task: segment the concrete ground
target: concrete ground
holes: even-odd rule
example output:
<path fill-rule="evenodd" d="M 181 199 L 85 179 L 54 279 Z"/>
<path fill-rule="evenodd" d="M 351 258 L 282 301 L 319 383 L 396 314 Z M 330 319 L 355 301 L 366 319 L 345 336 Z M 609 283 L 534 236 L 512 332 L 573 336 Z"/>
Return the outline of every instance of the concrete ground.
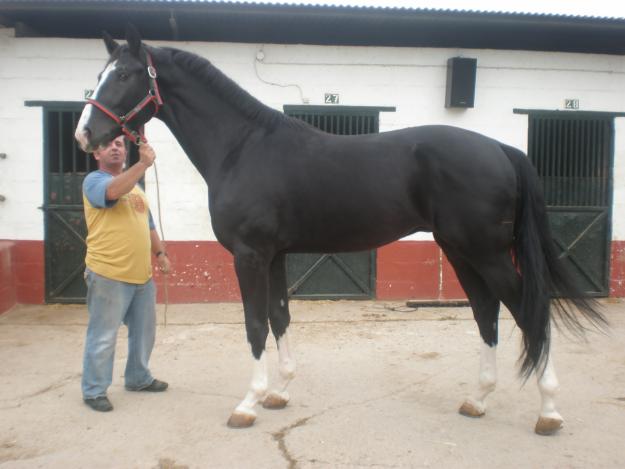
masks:
<path fill-rule="evenodd" d="M 116 409 L 108 414 L 95 413 L 82 403 L 80 391 L 81 359 L 87 313 L 82 306 L 19 306 L 0 317 L 0 467 L 12 468 L 367 468 L 413 467 L 616 468 L 625 465 L 625 302 L 604 303 L 612 327 L 609 335 L 590 334 L 586 343 L 556 335 L 554 360 L 560 381 L 559 409 L 567 422 L 557 436 L 541 437 L 532 432 L 539 409 L 539 395 L 533 378 L 523 388 L 516 375 L 520 336 L 509 316 L 504 313 L 500 324 L 499 375 L 498 389 L 491 395 L 486 416 L 480 419 L 461 417 L 456 410 L 477 381 L 480 339 L 468 308 L 405 308 L 402 303 L 360 302 L 292 302 L 291 340 L 298 362 L 297 374 L 289 389 L 292 402 L 283 410 L 258 409 L 258 419 L 252 428 L 236 431 L 225 426 L 230 413 L 246 392 L 252 368 L 239 304 L 180 305 L 169 306 L 166 328 L 163 324 L 163 306 L 159 306 L 160 325 L 151 364 L 154 375 L 171 383 L 164 394 L 134 393 L 124 391 L 125 330 L 120 333 L 113 382 L 108 394 Z M 277 354 L 274 340 L 269 341 L 270 380 L 277 374 Z"/>

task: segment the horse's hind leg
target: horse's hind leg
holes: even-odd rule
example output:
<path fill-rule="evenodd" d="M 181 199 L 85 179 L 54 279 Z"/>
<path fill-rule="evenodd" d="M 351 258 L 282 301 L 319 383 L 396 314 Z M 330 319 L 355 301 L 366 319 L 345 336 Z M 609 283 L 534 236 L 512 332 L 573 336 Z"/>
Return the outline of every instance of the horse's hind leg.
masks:
<path fill-rule="evenodd" d="M 550 351 L 542 374 L 537 373 L 537 378 L 538 386 L 541 396 L 541 409 L 539 417 L 535 427 L 535 433 L 543 435 L 550 435 L 556 433 L 563 425 L 564 421 L 561 415 L 557 411 L 555 407 L 555 396 L 559 388 L 559 383 L 552 363 Z"/>
<path fill-rule="evenodd" d="M 480 358 L 480 367 L 478 387 L 474 394 L 466 399 L 458 411 L 463 415 L 473 417 L 480 417 L 484 415 L 486 408 L 485 398 L 495 389 L 497 380 L 496 359 L 496 350 L 498 339 L 498 319 L 500 302 L 491 292 L 486 283 L 467 261 L 462 258 L 456 251 L 439 239 L 437 239 L 455 270 L 458 278 L 470 302 L 482 339 Z"/>
<path fill-rule="evenodd" d="M 277 343 L 279 358 L 279 375 L 278 382 L 274 389 L 268 393 L 263 403 L 263 407 L 271 409 L 280 409 L 285 407 L 290 399 L 287 390 L 287 386 L 294 377 L 295 373 L 296 363 L 290 347 L 288 329 L 290 322 L 285 262 L 286 254 L 278 254 L 271 263 L 270 271 L 269 304 L 269 318 L 272 331 Z"/>
<path fill-rule="evenodd" d="M 245 397 L 235 409 L 228 421 L 228 426 L 236 428 L 248 427 L 252 425 L 256 418 L 255 405 L 264 399 L 268 384 L 265 345 L 269 330 L 268 319 L 269 267 L 269 262 L 264 255 L 246 247 L 242 247 L 234 252 L 235 267 L 239 282 L 243 302 L 247 339 L 250 344 L 254 360 L 253 373 L 250 388 Z"/>
<path fill-rule="evenodd" d="M 528 326 L 520 313 L 521 293 L 521 279 L 514 266 L 510 257 L 506 252 L 490 260 L 486 260 L 478 266 L 480 272 L 491 290 L 497 292 L 501 300 L 510 311 L 518 326 L 525 336 Z M 541 396 L 541 408 L 538 420 L 535 428 L 535 432 L 542 435 L 549 435 L 557 432 L 563 425 L 564 420 L 556 410 L 554 398 L 559 386 L 551 358 L 552 353 L 548 352 L 543 367 L 536 370 L 538 386 Z"/>

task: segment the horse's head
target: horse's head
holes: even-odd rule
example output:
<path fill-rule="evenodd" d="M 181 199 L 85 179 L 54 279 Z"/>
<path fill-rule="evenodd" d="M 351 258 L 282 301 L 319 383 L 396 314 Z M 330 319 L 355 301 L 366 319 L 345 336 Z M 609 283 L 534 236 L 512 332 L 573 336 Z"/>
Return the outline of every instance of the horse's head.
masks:
<path fill-rule="evenodd" d="M 156 114 L 161 103 L 156 80 L 156 72 L 152 66 L 150 56 L 142 42 L 137 30 L 129 25 L 126 32 L 127 45 L 120 45 L 105 32 L 104 41 L 110 57 L 99 77 L 97 86 L 83 111 L 75 132 L 75 137 L 84 151 L 91 152 L 101 144 L 105 144 L 123 133 L 136 143 L 140 137 L 139 130 L 148 120 Z"/>

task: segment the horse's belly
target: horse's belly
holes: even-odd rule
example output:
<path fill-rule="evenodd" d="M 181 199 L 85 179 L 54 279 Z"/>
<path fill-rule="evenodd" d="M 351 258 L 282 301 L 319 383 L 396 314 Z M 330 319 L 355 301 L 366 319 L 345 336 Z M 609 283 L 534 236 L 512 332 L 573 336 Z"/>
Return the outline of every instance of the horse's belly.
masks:
<path fill-rule="evenodd" d="M 299 223 L 295 223 L 290 251 L 298 252 L 342 252 L 368 250 L 387 244 L 417 231 L 429 231 L 429 226 L 413 213 L 392 213 L 366 214 L 367 207 L 363 207 L 359 213 L 352 213 L 348 211 L 338 214 L 331 213 L 319 214 L 311 214 Z"/>

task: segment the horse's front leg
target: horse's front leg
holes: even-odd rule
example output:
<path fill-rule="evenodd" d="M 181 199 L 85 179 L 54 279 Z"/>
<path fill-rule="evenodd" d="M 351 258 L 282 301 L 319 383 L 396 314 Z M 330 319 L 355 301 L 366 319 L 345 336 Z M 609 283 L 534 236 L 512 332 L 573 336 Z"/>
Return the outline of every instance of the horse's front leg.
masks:
<path fill-rule="evenodd" d="M 270 274 L 270 280 L 269 317 L 272 331 L 277 343 L 279 358 L 279 379 L 274 389 L 268 394 L 263 403 L 263 407 L 270 409 L 280 409 L 285 407 L 290 399 L 287 389 L 289 383 L 294 378 L 296 365 L 289 342 L 288 328 L 290 323 L 285 258 L 286 254 L 278 254 L 271 263 Z"/>
<path fill-rule="evenodd" d="M 227 423 L 229 427 L 242 428 L 251 426 L 256 418 L 255 405 L 264 399 L 268 385 L 267 368 L 265 354 L 265 345 L 269 330 L 268 321 L 269 271 L 269 261 L 256 251 L 245 249 L 235 253 L 235 267 L 239 282 L 243 302 L 247 339 L 250 344 L 254 362 L 252 379 L 249 390 L 244 398 L 232 413 Z"/>
<path fill-rule="evenodd" d="M 537 378 L 538 386 L 541 396 L 541 411 L 535 427 L 535 433 L 542 435 L 550 435 L 556 433 L 563 425 L 564 421 L 561 415 L 557 411 L 555 407 L 555 396 L 559 388 L 559 383 L 551 359 L 551 353 L 549 353 L 546 360 L 542 375 L 537 370 Z"/>

